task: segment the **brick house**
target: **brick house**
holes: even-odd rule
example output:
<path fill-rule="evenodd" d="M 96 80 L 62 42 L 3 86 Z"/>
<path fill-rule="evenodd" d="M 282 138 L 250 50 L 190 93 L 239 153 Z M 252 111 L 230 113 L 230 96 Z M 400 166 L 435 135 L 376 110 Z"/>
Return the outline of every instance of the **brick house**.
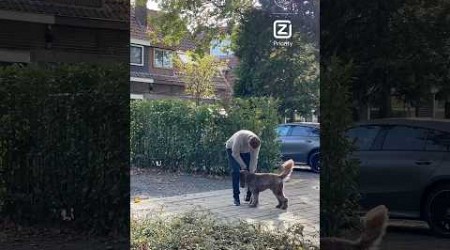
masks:
<path fill-rule="evenodd" d="M 137 6 L 131 8 L 130 27 L 130 93 L 132 99 L 153 99 L 176 98 L 190 99 L 191 97 L 185 94 L 185 83 L 177 75 L 171 59 L 172 56 L 182 56 L 186 51 L 195 49 L 194 44 L 185 38 L 178 46 L 169 47 L 161 44 L 150 43 L 148 32 L 152 27 L 147 22 L 149 15 L 154 15 L 158 12 L 142 7 Z M 231 67 L 220 70 L 214 80 L 216 97 L 220 99 L 229 97 L 231 95 L 233 78 L 230 72 Z M 237 60 L 227 60 L 231 66 Z M 219 60 L 225 60 L 225 57 L 218 57 Z"/>
<path fill-rule="evenodd" d="M 71 63 L 80 62 L 109 63 L 113 61 L 123 62 L 129 52 L 128 44 L 129 36 L 129 3 L 122 0 L 2 0 L 0 4 L 0 64 L 23 63 L 49 63 L 60 62 Z"/>

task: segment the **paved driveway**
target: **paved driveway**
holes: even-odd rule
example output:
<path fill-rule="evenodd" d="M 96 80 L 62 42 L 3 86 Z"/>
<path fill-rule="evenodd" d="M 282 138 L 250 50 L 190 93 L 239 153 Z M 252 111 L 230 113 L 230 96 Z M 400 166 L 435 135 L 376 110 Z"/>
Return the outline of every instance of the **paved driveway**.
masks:
<path fill-rule="evenodd" d="M 288 226 L 292 223 L 300 223 L 304 226 L 305 238 L 312 241 L 314 243 L 318 243 L 319 221 L 319 203 L 320 205 L 319 175 L 303 171 L 295 171 L 291 178 L 286 184 L 285 189 L 285 193 L 289 200 L 289 207 L 286 211 L 275 208 L 277 201 L 270 190 L 268 190 L 260 194 L 260 204 L 258 208 L 250 208 L 245 202 L 239 207 L 232 205 L 232 190 L 228 189 L 191 193 L 167 197 L 161 197 L 160 190 L 156 191 L 156 195 L 152 195 L 151 191 L 146 192 L 145 199 L 137 203 L 131 200 L 131 213 L 133 217 L 138 217 L 145 216 L 160 211 L 164 213 L 179 213 L 197 209 L 210 211 L 216 216 L 225 220 L 244 220 L 250 222 L 256 222 L 265 224 L 270 228 L 282 228 Z M 231 185 L 231 181 L 227 180 L 228 185 Z M 139 193 L 134 192 L 135 196 L 139 196 Z M 241 192 L 242 197 L 245 192 Z M 199 182 L 199 185 L 204 185 Z"/>

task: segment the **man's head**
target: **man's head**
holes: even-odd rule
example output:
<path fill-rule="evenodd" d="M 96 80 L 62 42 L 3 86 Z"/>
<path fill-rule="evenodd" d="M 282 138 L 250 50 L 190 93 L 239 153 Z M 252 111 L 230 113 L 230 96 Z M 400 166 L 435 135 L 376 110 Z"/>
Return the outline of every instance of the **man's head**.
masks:
<path fill-rule="evenodd" d="M 256 137 L 252 137 L 249 141 L 249 146 L 250 144 L 251 148 L 256 149 L 259 147 L 260 147 L 261 143 L 260 139 Z"/>

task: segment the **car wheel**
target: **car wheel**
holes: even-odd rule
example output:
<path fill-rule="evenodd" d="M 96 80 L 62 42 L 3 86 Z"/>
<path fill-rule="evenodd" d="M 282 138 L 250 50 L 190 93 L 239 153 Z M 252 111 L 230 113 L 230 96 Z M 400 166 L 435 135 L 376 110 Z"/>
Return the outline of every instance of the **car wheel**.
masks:
<path fill-rule="evenodd" d="M 311 168 L 312 171 L 316 173 L 320 173 L 320 155 L 318 150 L 314 150 L 316 151 L 311 152 L 308 159 L 308 163 Z"/>
<path fill-rule="evenodd" d="M 444 185 L 435 189 L 428 195 L 425 207 L 426 218 L 429 225 L 433 232 L 440 236 L 446 237 L 450 237 L 450 185 Z"/>

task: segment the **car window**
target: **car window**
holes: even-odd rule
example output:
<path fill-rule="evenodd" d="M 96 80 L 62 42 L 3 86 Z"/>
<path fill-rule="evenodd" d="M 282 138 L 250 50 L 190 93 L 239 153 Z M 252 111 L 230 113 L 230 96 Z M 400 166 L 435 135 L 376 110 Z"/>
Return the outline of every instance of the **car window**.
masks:
<path fill-rule="evenodd" d="M 381 129 L 381 127 L 379 126 L 373 125 L 369 125 L 367 126 L 361 126 L 352 128 L 347 131 L 347 135 L 350 140 L 354 142 L 355 147 L 359 150 L 363 151 L 364 150 L 370 150 L 377 136 Z"/>
<path fill-rule="evenodd" d="M 447 133 L 439 131 L 434 130 L 430 130 L 428 135 L 427 137 L 426 146 L 426 150 L 429 151 L 450 151 L 450 133 Z"/>
<path fill-rule="evenodd" d="M 419 128 L 404 126 L 392 126 L 387 132 L 383 145 L 383 150 L 391 150 L 414 151 L 419 151 L 425 149 L 426 138 L 427 134 L 427 130 Z"/>
<path fill-rule="evenodd" d="M 315 132 L 316 128 L 303 126 L 294 126 L 291 133 L 292 136 L 317 136 Z"/>
<path fill-rule="evenodd" d="M 315 128 L 311 130 L 311 136 L 314 136 L 319 137 L 320 135 L 320 129 L 316 128 Z"/>
<path fill-rule="evenodd" d="M 276 128 L 276 132 L 278 135 L 279 136 L 287 136 L 288 133 L 290 128 L 289 126 L 280 126 Z"/>

